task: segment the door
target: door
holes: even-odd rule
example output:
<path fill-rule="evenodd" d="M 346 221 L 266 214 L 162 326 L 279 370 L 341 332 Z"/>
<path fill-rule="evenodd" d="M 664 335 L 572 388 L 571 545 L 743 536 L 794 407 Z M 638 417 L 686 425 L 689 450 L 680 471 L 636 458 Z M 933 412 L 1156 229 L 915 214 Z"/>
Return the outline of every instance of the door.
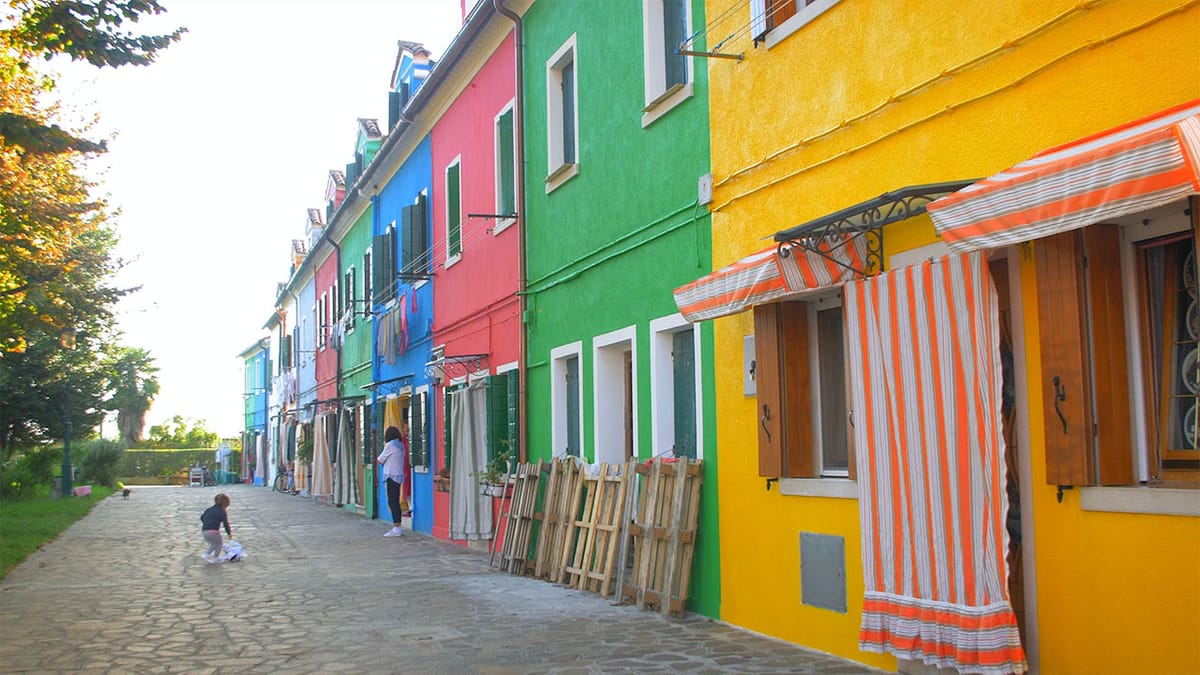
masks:
<path fill-rule="evenodd" d="M 674 447 L 674 456 L 679 457 L 696 458 L 696 416 L 695 399 L 696 395 L 695 378 L 695 354 L 693 332 L 690 328 L 673 334 L 673 343 L 672 356 L 675 442 Z"/>

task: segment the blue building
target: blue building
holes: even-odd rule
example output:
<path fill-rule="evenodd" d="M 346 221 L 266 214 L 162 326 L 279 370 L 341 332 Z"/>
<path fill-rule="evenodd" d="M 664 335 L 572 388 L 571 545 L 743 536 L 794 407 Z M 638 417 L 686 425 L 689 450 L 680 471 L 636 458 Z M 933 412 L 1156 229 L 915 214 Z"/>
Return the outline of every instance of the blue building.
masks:
<path fill-rule="evenodd" d="M 269 474 L 268 401 L 270 376 L 269 340 L 263 337 L 238 355 L 243 360 L 244 382 L 243 396 L 244 407 L 243 451 L 241 473 L 243 477 L 253 477 L 254 485 L 265 485 L 269 479 Z"/>

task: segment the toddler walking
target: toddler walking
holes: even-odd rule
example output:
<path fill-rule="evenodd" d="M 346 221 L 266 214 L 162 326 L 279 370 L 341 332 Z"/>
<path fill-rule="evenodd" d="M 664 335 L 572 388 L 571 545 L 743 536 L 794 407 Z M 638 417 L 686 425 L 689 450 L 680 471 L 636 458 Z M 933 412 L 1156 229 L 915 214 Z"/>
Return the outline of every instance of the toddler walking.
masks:
<path fill-rule="evenodd" d="M 220 555 L 222 548 L 222 539 L 219 529 L 222 524 L 227 536 L 232 537 L 226 509 L 231 503 L 229 496 L 224 493 L 220 493 L 215 496 L 214 505 L 205 510 L 200 519 L 202 523 L 202 533 L 209 549 L 201 555 L 202 559 L 209 563 L 215 563 L 220 562 Z"/>

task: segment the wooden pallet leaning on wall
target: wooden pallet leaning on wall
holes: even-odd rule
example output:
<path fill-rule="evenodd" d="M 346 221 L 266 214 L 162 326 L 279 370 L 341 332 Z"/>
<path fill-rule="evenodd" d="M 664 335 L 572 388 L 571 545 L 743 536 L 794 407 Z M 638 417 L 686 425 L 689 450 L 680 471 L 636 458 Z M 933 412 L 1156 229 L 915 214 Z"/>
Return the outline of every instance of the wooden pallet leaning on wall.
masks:
<path fill-rule="evenodd" d="M 570 562 L 565 568 L 565 581 L 570 587 L 597 592 L 606 597 L 611 594 L 622 526 L 626 511 L 626 493 L 635 464 L 631 462 L 624 465 L 601 464 L 598 476 L 580 474 L 580 517 L 574 520 L 567 539 L 574 544 L 574 552 L 564 549 L 563 554 Z"/>
<path fill-rule="evenodd" d="M 581 465 L 573 459 L 559 459 L 552 461 L 546 469 L 548 473 L 543 499 L 542 514 L 536 546 L 534 575 L 555 583 L 561 582 L 564 574 L 563 550 L 566 546 L 569 526 L 577 515 L 577 500 L 574 493 L 581 470 Z"/>
<path fill-rule="evenodd" d="M 637 466 L 636 473 L 642 477 L 634 518 L 628 527 L 628 534 L 622 540 L 620 559 L 625 562 L 630 545 L 633 551 L 633 566 L 630 570 L 621 564 L 618 577 L 618 601 L 633 602 L 641 609 L 654 608 L 664 615 L 681 615 L 687 599 L 697 527 L 703 471 L 703 461 L 680 458 L 672 461 L 657 460 Z M 632 488 L 626 493 L 632 497 Z"/>
<path fill-rule="evenodd" d="M 503 514 L 502 529 L 497 535 L 503 534 L 497 569 L 521 576 L 533 567 L 533 561 L 529 559 L 533 526 L 537 515 L 536 506 L 543 462 L 539 461 L 535 463 L 518 464 L 513 481 L 512 495 L 507 512 Z"/>

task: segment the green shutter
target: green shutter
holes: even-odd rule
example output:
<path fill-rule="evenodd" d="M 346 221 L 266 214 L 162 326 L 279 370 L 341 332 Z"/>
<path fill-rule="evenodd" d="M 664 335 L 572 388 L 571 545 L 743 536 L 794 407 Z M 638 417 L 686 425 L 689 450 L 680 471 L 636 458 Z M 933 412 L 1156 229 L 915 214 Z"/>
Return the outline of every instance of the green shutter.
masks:
<path fill-rule="evenodd" d="M 674 452 L 676 457 L 696 458 L 695 373 L 695 359 L 693 333 L 690 329 L 673 334 L 673 384 L 675 441 Z"/>
<path fill-rule="evenodd" d="M 507 387 L 508 426 L 507 433 L 509 458 L 514 465 L 519 461 L 519 378 L 518 371 L 514 370 L 508 372 Z"/>
<path fill-rule="evenodd" d="M 443 406 L 444 410 L 443 425 L 444 451 L 444 466 L 449 473 L 451 465 L 452 452 L 451 429 L 451 388 L 448 386 L 443 388 Z"/>
<path fill-rule="evenodd" d="M 575 64 L 572 62 L 565 65 L 561 70 L 561 89 L 563 118 L 562 123 L 563 164 L 571 164 L 576 162 L 575 135 L 576 116 L 575 109 Z"/>
<path fill-rule="evenodd" d="M 386 249 L 388 238 L 386 233 L 373 237 L 373 263 L 371 271 L 373 294 L 372 300 L 376 303 L 383 302 L 385 298 L 383 294 L 386 284 L 384 270 L 384 262 L 386 258 Z"/>
<path fill-rule="evenodd" d="M 425 194 L 420 194 L 414 207 L 412 220 L 413 230 L 413 255 L 415 271 L 419 273 L 426 273 L 430 267 L 428 238 L 427 233 L 427 200 Z"/>
<path fill-rule="evenodd" d="M 487 377 L 486 383 L 487 415 L 487 442 L 489 462 L 497 457 L 504 457 L 508 455 L 508 406 L 507 399 L 508 387 L 507 383 L 508 377 L 507 372 Z"/>
<path fill-rule="evenodd" d="M 400 229 L 402 238 L 401 245 L 401 263 L 400 268 L 402 273 L 407 274 L 411 272 L 414 255 L 415 242 L 413 240 L 413 206 L 406 206 L 401 209 L 401 225 Z"/>
<path fill-rule="evenodd" d="M 570 456 L 582 457 L 581 450 L 580 408 L 579 369 L 579 357 L 573 356 L 566 360 L 566 416 L 567 440 L 566 454 Z"/>
<path fill-rule="evenodd" d="M 685 0 L 663 0 L 663 48 L 666 67 L 666 83 L 668 89 L 677 84 L 683 84 L 687 82 L 687 57 L 674 52 L 679 48 L 679 44 L 687 38 L 687 9 L 684 5 Z"/>
<path fill-rule="evenodd" d="M 447 233 L 448 245 L 447 254 L 449 258 L 460 254 L 462 249 L 461 232 L 461 221 L 460 164 L 456 164 L 447 168 L 446 176 L 447 190 Z"/>
<path fill-rule="evenodd" d="M 430 467 L 430 458 L 431 434 L 432 424 L 431 420 L 432 414 L 432 398 L 431 391 L 421 393 L 422 429 L 422 442 L 420 447 L 421 457 L 421 466 Z"/>
<path fill-rule="evenodd" d="M 511 109 L 499 117 L 497 124 L 498 162 L 497 173 L 499 201 L 499 214 L 512 214 L 516 212 L 515 197 L 514 130 L 513 125 L 515 117 Z"/>
<path fill-rule="evenodd" d="M 422 392 L 412 396 L 409 404 L 410 418 L 410 436 L 409 441 L 410 465 L 423 467 L 427 466 L 428 459 L 427 446 L 427 408 L 425 403 L 426 393 Z"/>

